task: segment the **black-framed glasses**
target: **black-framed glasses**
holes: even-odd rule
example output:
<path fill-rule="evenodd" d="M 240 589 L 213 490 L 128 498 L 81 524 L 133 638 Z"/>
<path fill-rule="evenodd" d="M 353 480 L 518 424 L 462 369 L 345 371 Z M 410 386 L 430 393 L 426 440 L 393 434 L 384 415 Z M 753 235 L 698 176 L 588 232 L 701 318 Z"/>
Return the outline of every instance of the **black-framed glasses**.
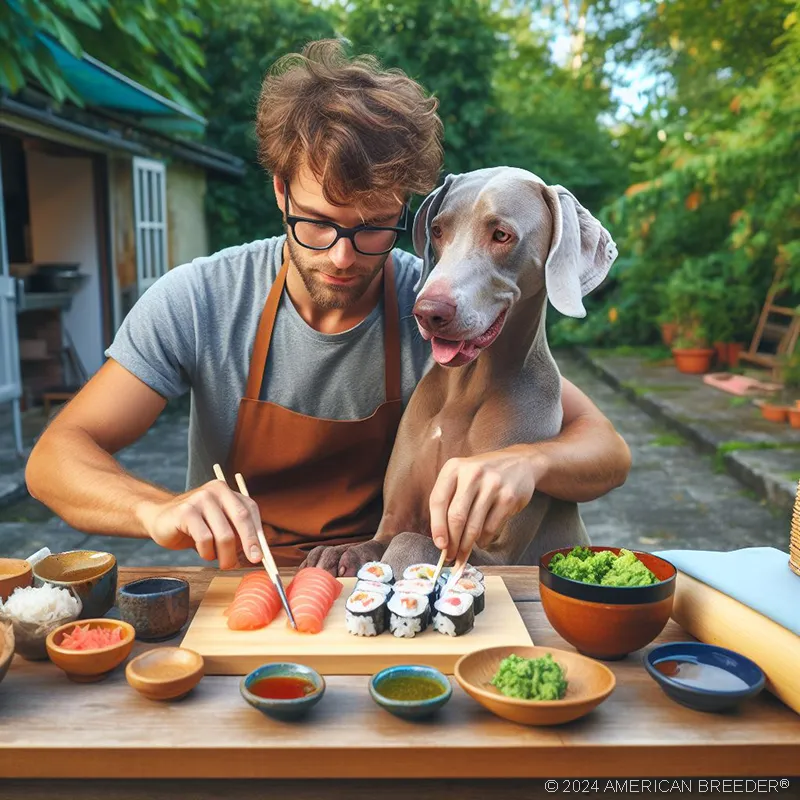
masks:
<path fill-rule="evenodd" d="M 288 181 L 285 185 L 285 198 L 286 220 L 297 243 L 308 249 L 320 251 L 331 249 L 341 238 L 348 238 L 357 252 L 366 255 L 380 255 L 390 252 L 394 246 L 400 233 L 406 232 L 408 223 L 409 203 L 404 203 L 399 226 L 389 226 L 360 225 L 355 227 L 344 227 L 332 222 L 296 216 L 289 214 L 289 188 Z"/>

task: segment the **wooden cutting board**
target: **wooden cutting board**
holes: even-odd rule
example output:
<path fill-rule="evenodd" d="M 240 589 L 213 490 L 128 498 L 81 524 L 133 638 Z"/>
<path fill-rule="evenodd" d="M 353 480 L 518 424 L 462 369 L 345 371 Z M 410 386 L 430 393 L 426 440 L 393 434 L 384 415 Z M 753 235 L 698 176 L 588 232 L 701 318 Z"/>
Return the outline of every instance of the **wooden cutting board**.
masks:
<path fill-rule="evenodd" d="M 429 627 L 425 632 L 409 639 L 397 638 L 387 631 L 377 637 L 360 637 L 349 634 L 345 627 L 345 603 L 355 584 L 355 578 L 340 579 L 343 590 L 327 617 L 323 631 L 315 635 L 298 633 L 289 628 L 284 611 L 265 628 L 253 631 L 233 631 L 228 628 L 224 611 L 230 603 L 240 579 L 235 577 L 217 577 L 211 583 L 183 639 L 182 647 L 201 653 L 205 661 L 205 673 L 212 675 L 245 675 L 262 664 L 274 661 L 290 661 L 302 663 L 324 674 L 370 675 L 386 667 L 399 664 L 425 664 L 452 675 L 455 663 L 464 654 L 483 648 L 504 645 L 530 646 L 533 642 L 501 576 L 490 576 L 485 579 L 486 608 L 476 617 L 473 631 L 457 638 L 443 635 Z"/>
<path fill-rule="evenodd" d="M 684 630 L 700 641 L 719 646 L 738 652 L 754 661 L 763 671 L 767 680 L 767 689 L 800 715 L 800 637 L 749 607 L 680 571 L 677 582 L 672 617 Z"/>

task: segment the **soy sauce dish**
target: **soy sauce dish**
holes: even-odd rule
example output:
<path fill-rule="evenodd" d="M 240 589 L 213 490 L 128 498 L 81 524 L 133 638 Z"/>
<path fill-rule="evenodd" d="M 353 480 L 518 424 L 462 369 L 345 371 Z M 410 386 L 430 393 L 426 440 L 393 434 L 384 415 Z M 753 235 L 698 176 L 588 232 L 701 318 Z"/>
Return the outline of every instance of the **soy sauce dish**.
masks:
<path fill-rule="evenodd" d="M 372 698 L 378 705 L 398 717 L 411 720 L 423 719 L 429 717 L 449 701 L 452 695 L 452 687 L 448 679 L 439 671 L 428 666 L 404 665 L 387 668 L 373 675 L 369 684 L 369 691 Z"/>
<path fill-rule="evenodd" d="M 720 711 L 732 708 L 757 695 L 765 686 L 765 675 L 755 662 L 738 653 L 718 646 L 697 642 L 679 642 L 657 646 L 645 656 L 644 667 L 670 698 L 683 705 L 698 711 Z"/>
<path fill-rule="evenodd" d="M 324 678 L 314 670 L 304 665 L 286 662 L 265 664 L 244 677 L 240 683 L 240 693 L 249 704 L 266 715 L 279 720 L 288 721 L 301 719 L 321 700 L 326 688 Z"/>

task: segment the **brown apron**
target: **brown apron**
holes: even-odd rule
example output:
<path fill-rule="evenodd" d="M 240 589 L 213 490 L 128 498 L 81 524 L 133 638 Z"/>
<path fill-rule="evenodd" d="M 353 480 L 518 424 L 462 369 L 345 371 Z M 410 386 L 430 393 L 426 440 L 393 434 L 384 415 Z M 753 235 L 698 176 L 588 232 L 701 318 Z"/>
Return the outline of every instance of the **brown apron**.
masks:
<path fill-rule="evenodd" d="M 249 493 L 258 503 L 268 543 L 278 566 L 298 566 L 313 547 L 365 541 L 373 537 L 381 517 L 383 481 L 402 413 L 399 318 L 391 256 L 384 265 L 384 334 L 385 400 L 367 419 L 337 420 L 311 417 L 259 399 L 274 325 L 289 266 L 285 260 L 264 306 L 254 345 L 245 395 L 241 400 L 228 465 L 229 475 L 241 472 L 246 481 Z"/>

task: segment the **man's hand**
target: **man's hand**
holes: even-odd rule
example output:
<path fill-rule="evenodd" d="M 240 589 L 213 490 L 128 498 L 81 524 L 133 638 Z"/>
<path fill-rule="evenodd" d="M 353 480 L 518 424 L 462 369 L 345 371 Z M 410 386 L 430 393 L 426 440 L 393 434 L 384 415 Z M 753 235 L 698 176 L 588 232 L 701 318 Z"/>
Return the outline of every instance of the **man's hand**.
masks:
<path fill-rule="evenodd" d="M 240 565 L 238 551 L 244 552 L 252 563 L 260 563 L 262 555 L 257 536 L 257 530 L 261 525 L 260 512 L 255 501 L 232 490 L 221 481 L 213 480 L 196 489 L 161 502 L 146 502 L 140 506 L 138 514 L 145 529 L 151 539 L 164 548 L 174 550 L 194 548 L 203 559 L 210 561 L 217 559 L 221 569 L 233 569 Z"/>
<path fill-rule="evenodd" d="M 466 558 L 474 546 L 485 548 L 493 541 L 508 520 L 527 506 L 536 487 L 536 473 L 530 455 L 524 449 L 511 448 L 464 458 L 453 458 L 446 462 L 440 472 L 430 498 L 431 530 L 435 545 L 446 552 L 446 559 Z"/>

